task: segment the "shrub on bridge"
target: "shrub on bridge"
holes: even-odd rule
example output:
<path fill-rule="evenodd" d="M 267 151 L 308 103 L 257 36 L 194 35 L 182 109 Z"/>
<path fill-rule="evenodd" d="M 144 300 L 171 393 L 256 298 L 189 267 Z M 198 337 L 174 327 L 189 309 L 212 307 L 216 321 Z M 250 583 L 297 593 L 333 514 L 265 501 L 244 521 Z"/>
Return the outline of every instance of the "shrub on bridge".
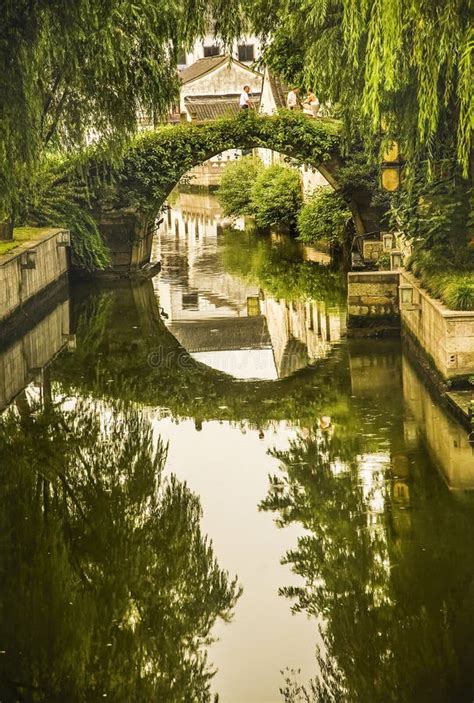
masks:
<path fill-rule="evenodd" d="M 251 195 L 255 220 L 258 227 L 269 227 L 280 225 L 292 228 L 296 226 L 297 216 L 303 202 L 302 185 L 299 172 L 293 169 L 277 164 L 262 171 L 255 181 Z"/>
<path fill-rule="evenodd" d="M 347 235 L 347 227 L 351 217 L 350 211 L 339 194 L 330 188 L 319 188 L 312 196 L 308 202 L 304 204 L 298 215 L 297 227 L 300 240 L 307 244 L 321 244 L 338 247 L 343 245 Z"/>
<path fill-rule="evenodd" d="M 228 164 L 222 176 L 221 183 L 217 192 L 217 196 L 225 215 L 230 216 L 240 216 L 253 214 L 252 188 L 255 181 L 264 168 L 260 159 L 253 156 L 248 156 L 236 161 Z"/>

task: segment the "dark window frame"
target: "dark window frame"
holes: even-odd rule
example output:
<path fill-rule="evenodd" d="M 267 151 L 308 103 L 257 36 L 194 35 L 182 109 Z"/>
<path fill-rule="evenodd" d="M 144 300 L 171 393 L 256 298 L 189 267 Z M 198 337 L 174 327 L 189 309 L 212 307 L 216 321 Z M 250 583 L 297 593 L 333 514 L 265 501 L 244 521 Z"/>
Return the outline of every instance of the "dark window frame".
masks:
<path fill-rule="evenodd" d="M 238 47 L 238 55 L 239 61 L 243 63 L 246 62 L 251 62 L 251 63 L 255 61 L 255 44 L 239 44 Z"/>
<path fill-rule="evenodd" d="M 221 49 L 219 45 L 203 45 L 204 58 L 208 58 L 216 56 L 219 56 L 221 52 Z"/>

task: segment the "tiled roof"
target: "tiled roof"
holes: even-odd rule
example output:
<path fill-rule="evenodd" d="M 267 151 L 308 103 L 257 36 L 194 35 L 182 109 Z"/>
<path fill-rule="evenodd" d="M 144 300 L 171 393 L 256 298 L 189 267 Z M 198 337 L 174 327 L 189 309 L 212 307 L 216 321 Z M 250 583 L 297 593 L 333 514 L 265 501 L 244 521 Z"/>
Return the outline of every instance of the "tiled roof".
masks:
<path fill-rule="evenodd" d="M 233 64 L 257 76 L 261 76 L 261 73 L 234 58 L 229 55 L 220 55 L 216 56 L 199 59 L 194 63 L 180 71 L 179 76 L 183 85 L 199 78 L 226 63 Z"/>
<path fill-rule="evenodd" d="M 239 106 L 240 94 L 233 94 L 229 95 L 191 96 L 185 97 L 184 102 L 186 109 L 191 116 L 193 120 L 202 121 L 212 120 L 221 117 L 238 114 L 240 108 Z M 257 110 L 260 103 L 260 94 L 253 94 L 252 99 Z"/>
<path fill-rule="evenodd" d="M 200 320 L 181 322 L 174 322 L 168 325 L 168 329 L 184 348 L 191 353 L 196 352 L 271 348 L 271 342 L 265 317 L 261 316 L 251 317 L 214 318 L 210 320 Z"/>
<path fill-rule="evenodd" d="M 289 91 L 288 87 L 281 78 L 269 71 L 267 72 L 268 78 L 275 103 L 278 109 L 286 107 L 287 95 Z"/>
<path fill-rule="evenodd" d="M 200 77 L 229 60 L 228 56 L 222 55 L 210 57 L 197 60 L 196 62 L 185 68 L 181 71 L 179 75 L 182 82 L 184 84 Z"/>

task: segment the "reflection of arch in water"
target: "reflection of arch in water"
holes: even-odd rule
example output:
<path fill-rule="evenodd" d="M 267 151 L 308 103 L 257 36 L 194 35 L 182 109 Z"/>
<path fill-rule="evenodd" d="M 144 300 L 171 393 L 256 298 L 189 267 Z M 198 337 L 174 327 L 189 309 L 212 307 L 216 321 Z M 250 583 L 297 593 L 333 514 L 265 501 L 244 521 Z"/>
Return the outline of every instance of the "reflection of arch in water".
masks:
<path fill-rule="evenodd" d="M 110 289 L 99 285 L 73 304 L 77 347 L 73 354 L 61 357 L 52 369 L 53 378 L 76 393 L 88 392 L 102 397 L 126 397 L 169 413 L 176 417 L 191 417 L 201 420 L 211 419 L 246 420 L 263 423 L 275 420 L 295 420 L 314 419 L 322 404 L 338 403 L 350 384 L 347 365 L 342 350 L 337 348 L 318 364 L 316 380 L 314 368 L 301 369 L 298 373 L 275 381 L 237 382 L 232 378 L 195 360 L 165 326 L 151 282 L 133 284 L 125 282 Z"/>

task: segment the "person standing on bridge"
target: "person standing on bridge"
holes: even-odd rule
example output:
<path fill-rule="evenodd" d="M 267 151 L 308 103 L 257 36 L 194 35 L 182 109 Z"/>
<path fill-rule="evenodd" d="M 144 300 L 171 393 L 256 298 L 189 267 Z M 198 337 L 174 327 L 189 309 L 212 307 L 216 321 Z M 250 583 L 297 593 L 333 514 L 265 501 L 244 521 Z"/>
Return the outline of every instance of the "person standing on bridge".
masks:
<path fill-rule="evenodd" d="M 320 107 L 320 103 L 318 99 L 311 89 L 308 89 L 307 95 L 305 99 L 302 104 L 304 113 L 316 117 L 318 114 Z"/>
<path fill-rule="evenodd" d="M 250 96 L 250 90 L 251 92 L 250 86 L 246 85 L 243 88 L 240 98 L 240 110 L 249 110 L 254 108 L 254 104 Z"/>
<path fill-rule="evenodd" d="M 298 100 L 299 88 L 297 87 L 293 87 L 289 92 L 287 98 L 287 105 L 288 109 L 293 110 L 294 110 L 298 109 L 299 105 Z"/>

